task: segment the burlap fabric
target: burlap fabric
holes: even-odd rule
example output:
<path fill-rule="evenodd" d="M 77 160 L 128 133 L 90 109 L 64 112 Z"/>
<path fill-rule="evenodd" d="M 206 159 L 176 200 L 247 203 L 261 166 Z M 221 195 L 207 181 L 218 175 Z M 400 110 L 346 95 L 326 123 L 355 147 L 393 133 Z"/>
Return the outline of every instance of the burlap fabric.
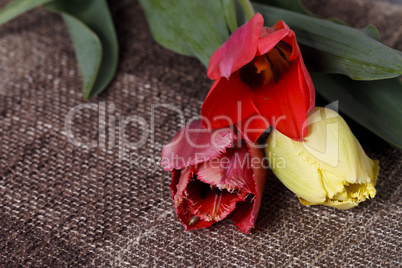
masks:
<path fill-rule="evenodd" d="M 256 228 L 248 235 L 241 234 L 228 219 L 207 229 L 186 233 L 176 217 L 169 189 L 170 177 L 157 165 L 161 149 L 180 127 L 181 121 L 179 114 L 171 108 L 151 105 L 168 104 L 183 112 L 186 120 L 197 115 L 211 83 L 206 76 L 205 68 L 196 60 L 167 51 L 153 41 L 141 9 L 136 1 L 115 1 L 112 5 L 121 51 L 119 66 L 116 77 L 106 92 L 87 102 L 82 101 L 81 82 L 68 32 L 60 17 L 46 12 L 40 8 L 26 14 L 0 28 L 0 262 L 2 267 L 25 266 L 51 267 L 68 266 L 104 266 L 109 267 L 132 266 L 317 266 L 321 267 L 352 266 L 373 266 L 396 267 L 401 265 L 401 211 L 400 188 L 402 153 L 355 124 L 350 124 L 370 157 L 380 160 L 381 168 L 376 197 L 349 211 L 341 211 L 320 206 L 308 207 L 300 205 L 296 197 L 269 172 Z M 384 42 L 402 50 L 402 7 L 382 2 L 369 2 L 361 0 L 333 1 L 305 1 L 310 8 L 324 16 L 337 16 L 356 26 L 365 26 L 369 21 L 378 26 L 383 35 Z M 71 132 L 65 130 L 66 116 L 76 106 L 83 108 L 73 110 Z M 95 147 L 85 148 L 69 141 L 68 136 L 84 143 L 97 142 Z M 121 123 L 130 116 L 132 120 L 125 128 L 125 137 L 119 135 Z M 132 145 L 119 146 L 124 139 Z M 144 136 L 145 144 L 136 147 Z M 9 0 L 1 0 L 0 6 L 4 6 Z M 79 104 L 93 104 L 84 107 Z"/>

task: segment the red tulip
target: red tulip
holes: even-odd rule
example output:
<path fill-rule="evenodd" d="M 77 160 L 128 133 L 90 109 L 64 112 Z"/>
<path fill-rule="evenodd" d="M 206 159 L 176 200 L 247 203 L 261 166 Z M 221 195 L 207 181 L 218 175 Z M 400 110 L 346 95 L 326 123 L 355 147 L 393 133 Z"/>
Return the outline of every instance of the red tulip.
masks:
<path fill-rule="evenodd" d="M 227 217 L 232 219 L 239 230 L 247 234 L 254 226 L 260 206 L 266 176 L 263 162 L 263 154 L 261 150 L 254 147 L 249 147 L 245 141 L 238 138 L 234 132 L 229 128 L 215 130 L 203 129 L 200 121 L 193 121 L 178 132 L 170 143 L 163 148 L 161 158 L 161 164 L 165 171 L 172 171 L 172 181 L 170 186 L 177 216 L 187 231 L 208 227 L 215 223 Z"/>
<path fill-rule="evenodd" d="M 215 81 L 209 92 L 202 106 L 201 115 L 209 121 L 209 125 L 205 124 L 204 127 L 221 128 L 233 124 L 251 141 L 255 142 L 258 138 L 270 125 L 285 135 L 295 140 L 302 140 L 307 133 L 307 128 L 303 125 L 307 118 L 307 113 L 314 108 L 315 91 L 311 78 L 304 64 L 294 32 L 282 21 L 277 22 L 272 28 L 263 27 L 263 17 L 257 12 L 250 21 L 234 31 L 227 41 L 211 56 L 208 69 L 208 77 Z"/>

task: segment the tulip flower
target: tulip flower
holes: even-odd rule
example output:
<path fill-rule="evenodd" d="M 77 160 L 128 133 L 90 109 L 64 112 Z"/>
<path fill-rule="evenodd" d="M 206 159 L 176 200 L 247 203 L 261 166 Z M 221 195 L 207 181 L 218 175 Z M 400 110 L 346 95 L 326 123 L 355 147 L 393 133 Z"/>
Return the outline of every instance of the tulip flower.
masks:
<path fill-rule="evenodd" d="M 334 207 L 340 209 L 350 209 L 370 197 L 374 197 L 376 193 L 375 186 L 379 171 L 378 161 L 372 160 L 368 157 L 346 123 L 339 114 L 329 109 L 315 108 L 308 118 L 309 135 L 305 136 L 303 143 L 292 140 L 275 130 L 271 133 L 267 141 L 266 153 L 273 171 L 278 178 L 292 191 L 298 196 L 302 204 L 307 205 L 319 204 Z"/>
<path fill-rule="evenodd" d="M 215 130 L 203 129 L 200 120 L 191 122 L 179 131 L 174 137 L 172 141 L 163 148 L 161 158 L 161 164 L 165 171 L 172 171 L 172 181 L 170 186 L 177 216 L 187 231 L 208 227 L 227 217 L 231 218 L 238 229 L 245 233 L 249 232 L 253 227 L 257 217 L 261 202 L 262 193 L 266 177 L 262 162 L 263 154 L 261 150 L 253 147 L 249 147 L 245 141 L 241 139 L 229 128 Z"/>
<path fill-rule="evenodd" d="M 229 38 L 210 58 L 207 75 L 210 79 L 215 80 L 202 106 L 201 115 L 209 120 L 209 125 L 203 127 L 220 128 L 235 124 L 238 128 L 249 141 L 255 142 L 258 138 L 270 125 L 285 135 L 295 140 L 302 140 L 303 136 L 307 131 L 302 129 L 308 113 L 314 108 L 315 92 L 312 81 L 303 61 L 299 47 L 296 41 L 295 33 L 282 21 L 277 22 L 272 28 L 263 27 L 263 17 L 258 12 L 246 24 L 235 30 Z"/>

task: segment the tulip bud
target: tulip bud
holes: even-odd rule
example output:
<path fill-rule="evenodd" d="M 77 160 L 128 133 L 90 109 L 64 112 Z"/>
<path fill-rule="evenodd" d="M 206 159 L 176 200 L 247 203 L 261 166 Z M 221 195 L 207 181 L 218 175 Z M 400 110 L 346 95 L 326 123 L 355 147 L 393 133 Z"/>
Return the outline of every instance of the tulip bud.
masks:
<path fill-rule="evenodd" d="M 292 191 L 298 196 L 301 203 L 305 205 L 314 205 L 319 204 L 334 207 L 340 209 L 349 209 L 356 206 L 361 202 L 374 197 L 376 193 L 375 186 L 379 171 L 378 161 L 370 159 L 366 154 L 346 123 L 339 114 L 329 109 L 321 108 L 315 108 L 308 118 L 308 133 L 303 142 L 297 142 L 285 136 L 276 130 L 271 133 L 267 141 L 266 153 L 273 171 L 278 178 Z"/>

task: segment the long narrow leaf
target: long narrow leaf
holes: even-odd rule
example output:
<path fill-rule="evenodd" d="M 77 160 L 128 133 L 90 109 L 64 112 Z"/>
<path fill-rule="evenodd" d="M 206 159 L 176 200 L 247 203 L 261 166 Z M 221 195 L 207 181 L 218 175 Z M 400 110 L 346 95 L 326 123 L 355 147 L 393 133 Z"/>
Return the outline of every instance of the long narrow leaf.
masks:
<path fill-rule="evenodd" d="M 312 74 L 313 81 L 317 92 L 330 102 L 339 100 L 340 111 L 344 113 L 380 137 L 389 142 L 402 149 L 402 86 L 398 78 L 374 81 L 355 81 L 345 76 L 341 75 Z"/>
<path fill-rule="evenodd" d="M 84 99 L 88 98 L 90 94 L 98 75 L 98 72 L 101 64 L 102 56 L 102 46 L 100 41 L 97 35 L 81 21 L 74 17 L 66 13 L 60 12 L 67 26 L 72 40 L 74 45 L 76 56 L 78 63 L 82 79 L 83 85 L 83 93 Z"/>
<path fill-rule="evenodd" d="M 306 48 L 303 55 L 307 63 L 316 70 L 323 72 L 344 74 L 356 80 L 373 80 L 391 78 L 396 77 L 402 74 L 402 56 L 398 53 L 367 35 L 367 31 L 364 33 L 360 30 L 328 21 L 281 9 L 254 3 L 254 6 L 264 17 L 266 25 L 272 25 L 279 20 L 284 20 L 289 26 L 296 33 L 298 42 Z M 368 31 L 373 35 L 372 29 Z"/>
<path fill-rule="evenodd" d="M 14 0 L 14 1 L 10 3 L 4 7 L 0 10 L 0 25 L 9 21 L 27 11 L 36 7 L 52 1 L 54 0 Z"/>
<path fill-rule="evenodd" d="M 236 15 L 235 0 L 221 0 L 222 7 L 227 25 L 231 33 L 232 32 L 238 27 L 237 22 Z"/>
<path fill-rule="evenodd" d="M 229 33 L 221 3 L 219 0 L 196 0 L 188 1 L 166 0 L 139 0 L 143 8 L 155 40 L 163 46 L 174 51 L 185 55 L 196 56 L 203 64 L 207 66 L 210 57 L 215 50 L 221 46 L 224 41 L 228 38 Z"/>
<path fill-rule="evenodd" d="M 312 14 L 303 4 L 300 0 L 255 0 L 252 2 L 254 2 L 280 8 L 296 12 L 307 15 L 312 15 Z"/>
<path fill-rule="evenodd" d="M 373 25 L 369 24 L 367 27 L 360 29 L 361 32 L 377 41 L 381 42 L 381 37 L 379 32 L 377 28 Z"/>
<path fill-rule="evenodd" d="M 56 0 L 45 6 L 50 10 L 61 13 L 68 27 L 75 46 L 76 53 L 82 74 L 84 90 L 84 99 L 94 96 L 104 90 L 113 78 L 116 71 L 118 58 L 118 46 L 117 39 L 113 23 L 106 0 L 88 0 L 84 1 L 78 0 Z M 85 44 L 86 39 L 95 39 L 84 36 L 86 34 L 83 28 L 80 30 L 74 29 L 78 25 L 78 21 L 87 26 L 98 38 L 100 42 L 101 54 L 98 58 L 100 59 L 100 65 L 97 65 L 96 55 L 95 51 L 87 56 L 86 52 L 97 49 L 94 41 Z M 68 13 L 68 17 L 64 16 Z M 75 17 L 75 20 L 70 19 Z"/>

